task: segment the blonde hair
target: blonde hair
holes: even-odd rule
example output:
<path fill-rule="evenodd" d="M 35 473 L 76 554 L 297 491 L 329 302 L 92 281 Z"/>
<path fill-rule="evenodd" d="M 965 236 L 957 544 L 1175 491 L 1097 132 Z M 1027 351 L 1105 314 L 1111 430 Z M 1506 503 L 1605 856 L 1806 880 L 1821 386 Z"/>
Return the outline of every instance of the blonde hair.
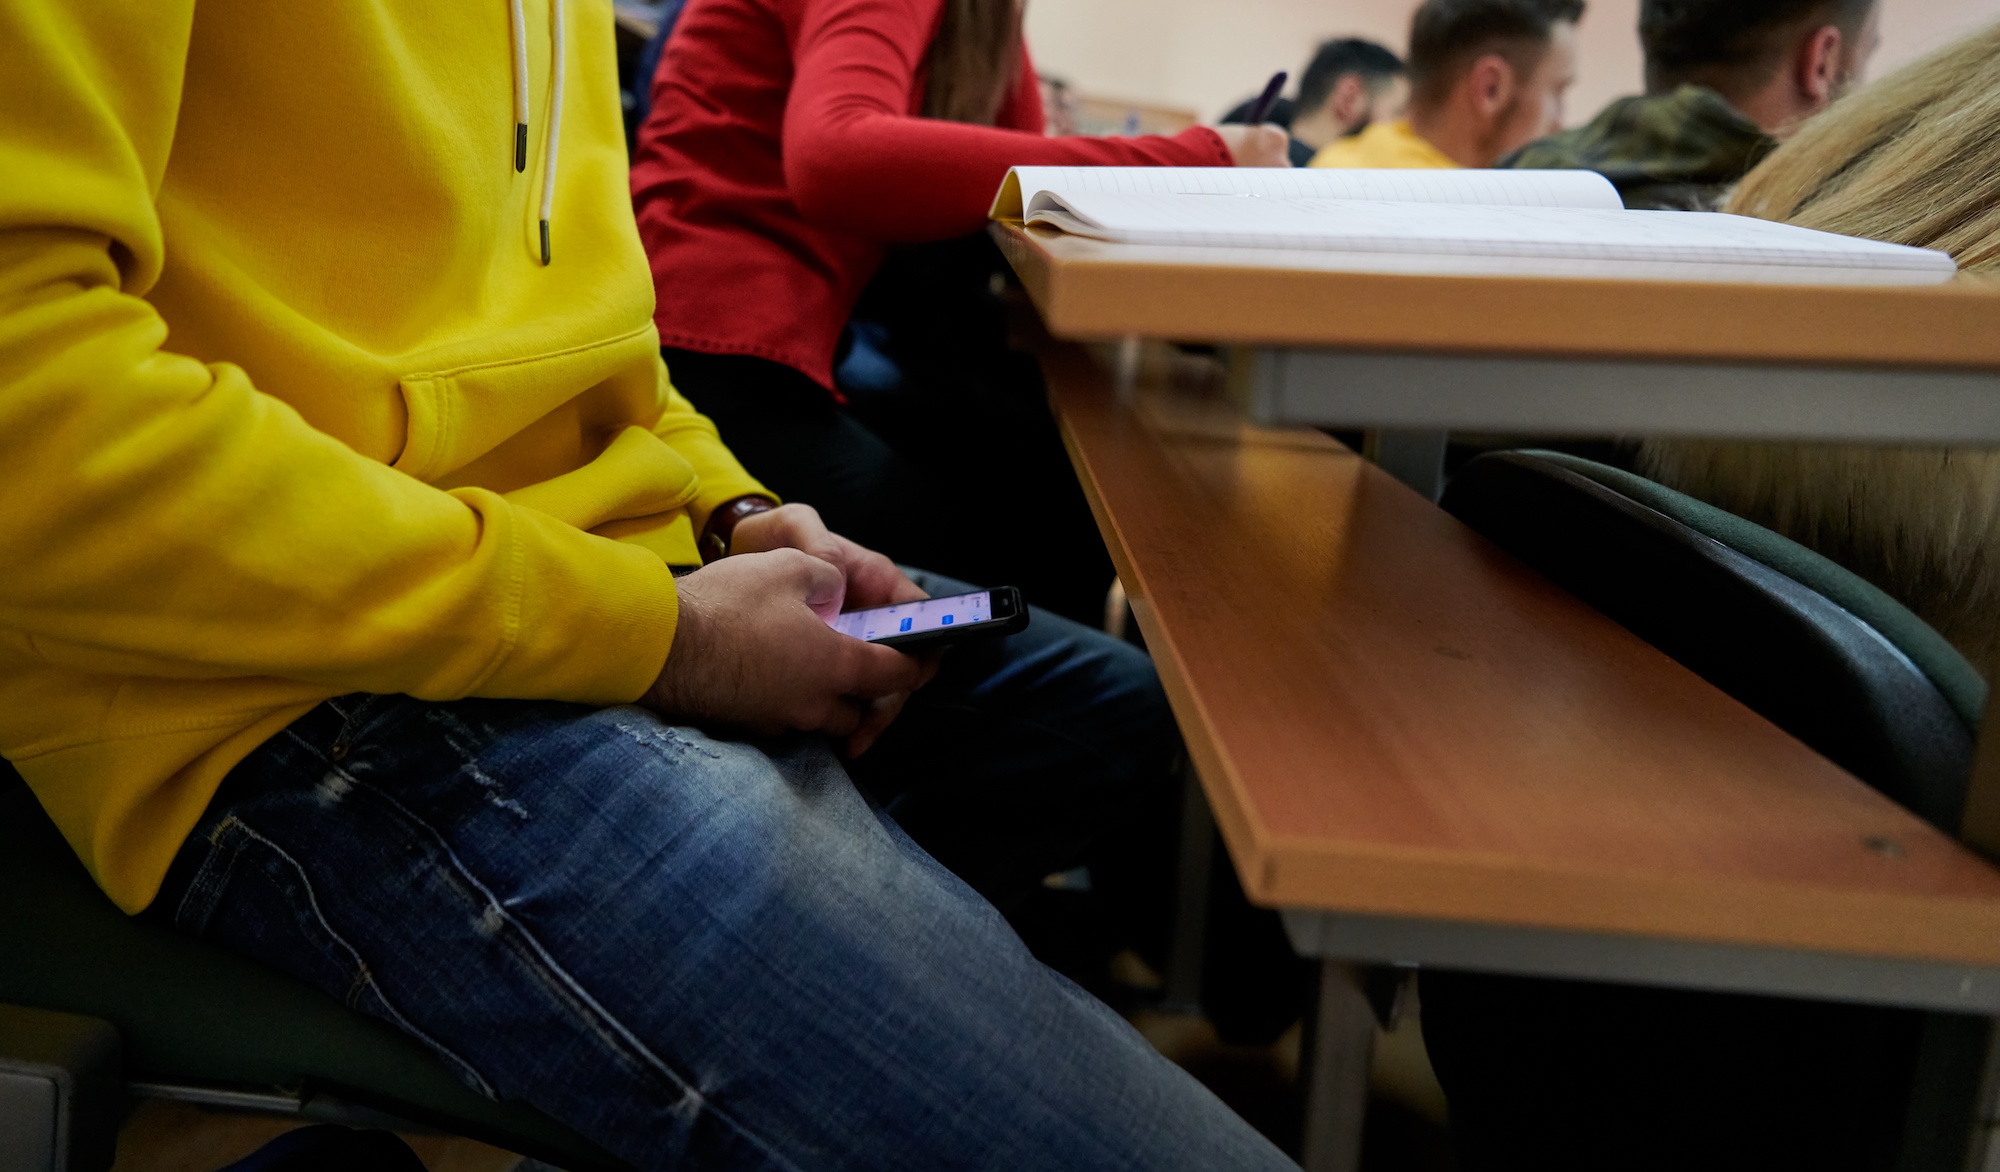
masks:
<path fill-rule="evenodd" d="M 1939 249 L 1952 254 L 1965 270 L 2000 268 L 2000 24 L 1995 24 L 1846 97 L 1809 122 L 1742 181 L 1727 207 L 1730 212 L 1862 237 Z"/>
<path fill-rule="evenodd" d="M 2000 453 L 1986 449 L 1648 440 L 1640 446 L 1640 469 L 1658 480 L 1786 534 L 1840 563 L 1896 596 L 1954 643 L 1991 677 L 2000 657 Z M 1731 212 L 1846 234 L 1945 250 L 1966 270 L 2000 272 L 2000 25 L 1994 25 L 1841 100 L 1808 123 L 1744 179 L 1727 206 Z"/>

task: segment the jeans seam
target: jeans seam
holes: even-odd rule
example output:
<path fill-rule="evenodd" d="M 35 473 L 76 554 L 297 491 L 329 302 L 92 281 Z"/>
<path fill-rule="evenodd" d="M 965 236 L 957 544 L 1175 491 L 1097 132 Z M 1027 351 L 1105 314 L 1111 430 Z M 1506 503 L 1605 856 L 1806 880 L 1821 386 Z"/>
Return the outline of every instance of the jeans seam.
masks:
<path fill-rule="evenodd" d="M 353 778 L 355 788 L 365 790 L 390 807 L 429 837 L 457 877 L 484 901 L 479 918 L 497 920 L 494 936 L 504 927 L 514 944 L 515 955 L 541 972 L 546 986 L 566 991 L 569 996 L 556 998 L 604 1043 L 622 1051 L 667 1080 L 685 1099 L 689 1099 L 756 1145 L 775 1162 L 799 1172 L 804 1171 L 761 1136 L 717 1106 L 691 1082 L 681 1077 L 625 1024 L 592 996 L 547 950 L 540 940 L 505 908 L 501 901 L 473 874 L 440 831 L 380 787 Z"/>
<path fill-rule="evenodd" d="M 325 700 L 322 705 L 341 719 L 332 743 L 336 746 L 350 746 L 373 727 L 378 702 L 384 698 L 378 694 L 362 693 L 352 693 Z M 283 730 L 294 742 L 325 760 L 331 761 L 324 747 L 314 744 L 303 737 L 292 726 Z"/>
<path fill-rule="evenodd" d="M 233 830 L 243 825 L 234 815 L 229 815 L 207 835 L 209 849 L 175 909 L 172 922 L 178 927 L 198 937 L 202 936 L 232 876 L 241 851 L 234 844 L 225 842 Z"/>
<path fill-rule="evenodd" d="M 302 864 L 275 842 L 232 816 L 229 820 L 242 835 L 267 848 L 293 870 L 305 893 L 309 911 L 330 940 L 348 955 L 358 976 L 350 989 L 367 989 L 384 1012 L 398 1028 L 421 1042 L 462 1073 L 485 1098 L 497 1101 L 498 1096 L 490 1082 L 465 1059 L 418 1027 L 389 1000 L 358 951 L 331 925 L 319 904 L 313 884 Z"/>

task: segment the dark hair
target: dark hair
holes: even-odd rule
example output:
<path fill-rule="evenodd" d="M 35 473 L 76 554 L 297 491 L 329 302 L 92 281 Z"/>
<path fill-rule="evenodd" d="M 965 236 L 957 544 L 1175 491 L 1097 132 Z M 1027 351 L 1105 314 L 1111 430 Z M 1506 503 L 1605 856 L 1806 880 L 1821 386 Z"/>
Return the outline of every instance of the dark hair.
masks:
<path fill-rule="evenodd" d="M 1522 49 L 1537 53 L 1548 44 L 1554 24 L 1578 22 L 1585 11 L 1585 0 L 1424 0 L 1412 18 L 1408 65 L 1414 95 L 1421 100 L 1437 100 L 1454 83 L 1467 63 L 1486 52 L 1507 52 L 1513 54 L 1517 68 L 1523 66 Z"/>
<path fill-rule="evenodd" d="M 1377 91 L 1392 78 L 1405 72 L 1404 63 L 1394 52 L 1376 43 L 1358 38 L 1342 38 L 1323 42 L 1301 75 L 1297 93 L 1297 108 L 1302 112 L 1316 110 L 1327 101 L 1342 75 L 1358 75 L 1372 91 Z"/>
<path fill-rule="evenodd" d="M 1017 0 L 944 0 L 939 27 L 929 48 L 923 114 L 931 118 L 992 125 L 1018 69 L 1022 52 L 1021 7 Z"/>
<path fill-rule="evenodd" d="M 1856 33 L 1877 0 L 1642 0 L 1638 33 L 1645 53 L 1647 89 L 1657 92 L 1688 83 L 1708 85 L 1734 98 L 1767 82 L 1791 48 L 1792 39 L 1807 28 L 1832 23 L 1850 37 Z"/>

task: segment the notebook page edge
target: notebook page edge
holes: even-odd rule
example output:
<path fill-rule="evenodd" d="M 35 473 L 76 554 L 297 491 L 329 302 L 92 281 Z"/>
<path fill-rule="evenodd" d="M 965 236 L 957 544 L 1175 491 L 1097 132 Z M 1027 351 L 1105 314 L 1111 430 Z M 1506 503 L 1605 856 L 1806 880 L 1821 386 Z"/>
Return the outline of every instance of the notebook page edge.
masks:
<path fill-rule="evenodd" d="M 1658 226 L 1698 224 L 1706 230 L 1691 238 L 1677 230 L 1663 240 L 1647 230 L 1624 239 L 1552 238 L 1539 229 L 1559 208 L 1514 206 L 1496 209 L 1500 231 L 1485 238 L 1407 230 L 1406 225 L 1329 222 L 1325 228 L 1284 214 L 1299 207 L 1293 199 L 1261 201 L 1206 198 L 1180 200 L 1149 193 L 1100 191 L 1039 194 L 1091 227 L 1094 238 L 1120 242 L 1186 246 L 1360 250 L 1368 252 L 1426 254 L 1464 248 L 1483 255 L 1564 256 L 1581 261 L 1620 252 L 1636 260 L 1635 253 L 1663 260 L 1677 254 L 1708 265 L 1773 264 L 1804 268 L 1841 267 L 1953 273 L 1957 269 L 1949 256 L 1936 251 L 1834 234 L 1749 218 L 1725 219 L 1681 213 L 1616 212 L 1638 224 L 1657 219 Z M 1603 223 L 1613 218 L 1593 209 L 1569 209 L 1583 212 L 1587 222 Z M 1487 219 L 1488 213 L 1467 211 L 1475 219 Z M 1378 206 L 1395 201 L 1360 201 Z"/>
<path fill-rule="evenodd" d="M 1472 170 L 1366 170 L 1284 168 L 1102 167 L 1051 165 L 1022 165 L 1009 169 L 989 214 L 993 219 L 1020 224 L 1025 207 L 1041 190 L 1115 192 L 1142 194 L 1216 194 L 1361 199 L 1395 202 L 1446 203 L 1495 206 L 1542 206 L 1623 210 L 1623 203 L 1607 179 L 1594 171 Z"/>

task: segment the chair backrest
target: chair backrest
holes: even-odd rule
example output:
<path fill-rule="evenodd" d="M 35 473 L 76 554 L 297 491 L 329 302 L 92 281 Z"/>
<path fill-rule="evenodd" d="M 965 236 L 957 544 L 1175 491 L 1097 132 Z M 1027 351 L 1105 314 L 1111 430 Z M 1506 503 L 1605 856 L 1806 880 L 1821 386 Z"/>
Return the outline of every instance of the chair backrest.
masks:
<path fill-rule="evenodd" d="M 1638 476 L 1576 457 L 1535 450 L 1482 455 L 1456 474 L 1440 503 L 1473 529 L 1739 701 L 1913 812 L 1952 834 L 1959 824 L 1985 686 L 1972 666 L 1914 614 L 1858 577 L 1780 535 Z"/>

